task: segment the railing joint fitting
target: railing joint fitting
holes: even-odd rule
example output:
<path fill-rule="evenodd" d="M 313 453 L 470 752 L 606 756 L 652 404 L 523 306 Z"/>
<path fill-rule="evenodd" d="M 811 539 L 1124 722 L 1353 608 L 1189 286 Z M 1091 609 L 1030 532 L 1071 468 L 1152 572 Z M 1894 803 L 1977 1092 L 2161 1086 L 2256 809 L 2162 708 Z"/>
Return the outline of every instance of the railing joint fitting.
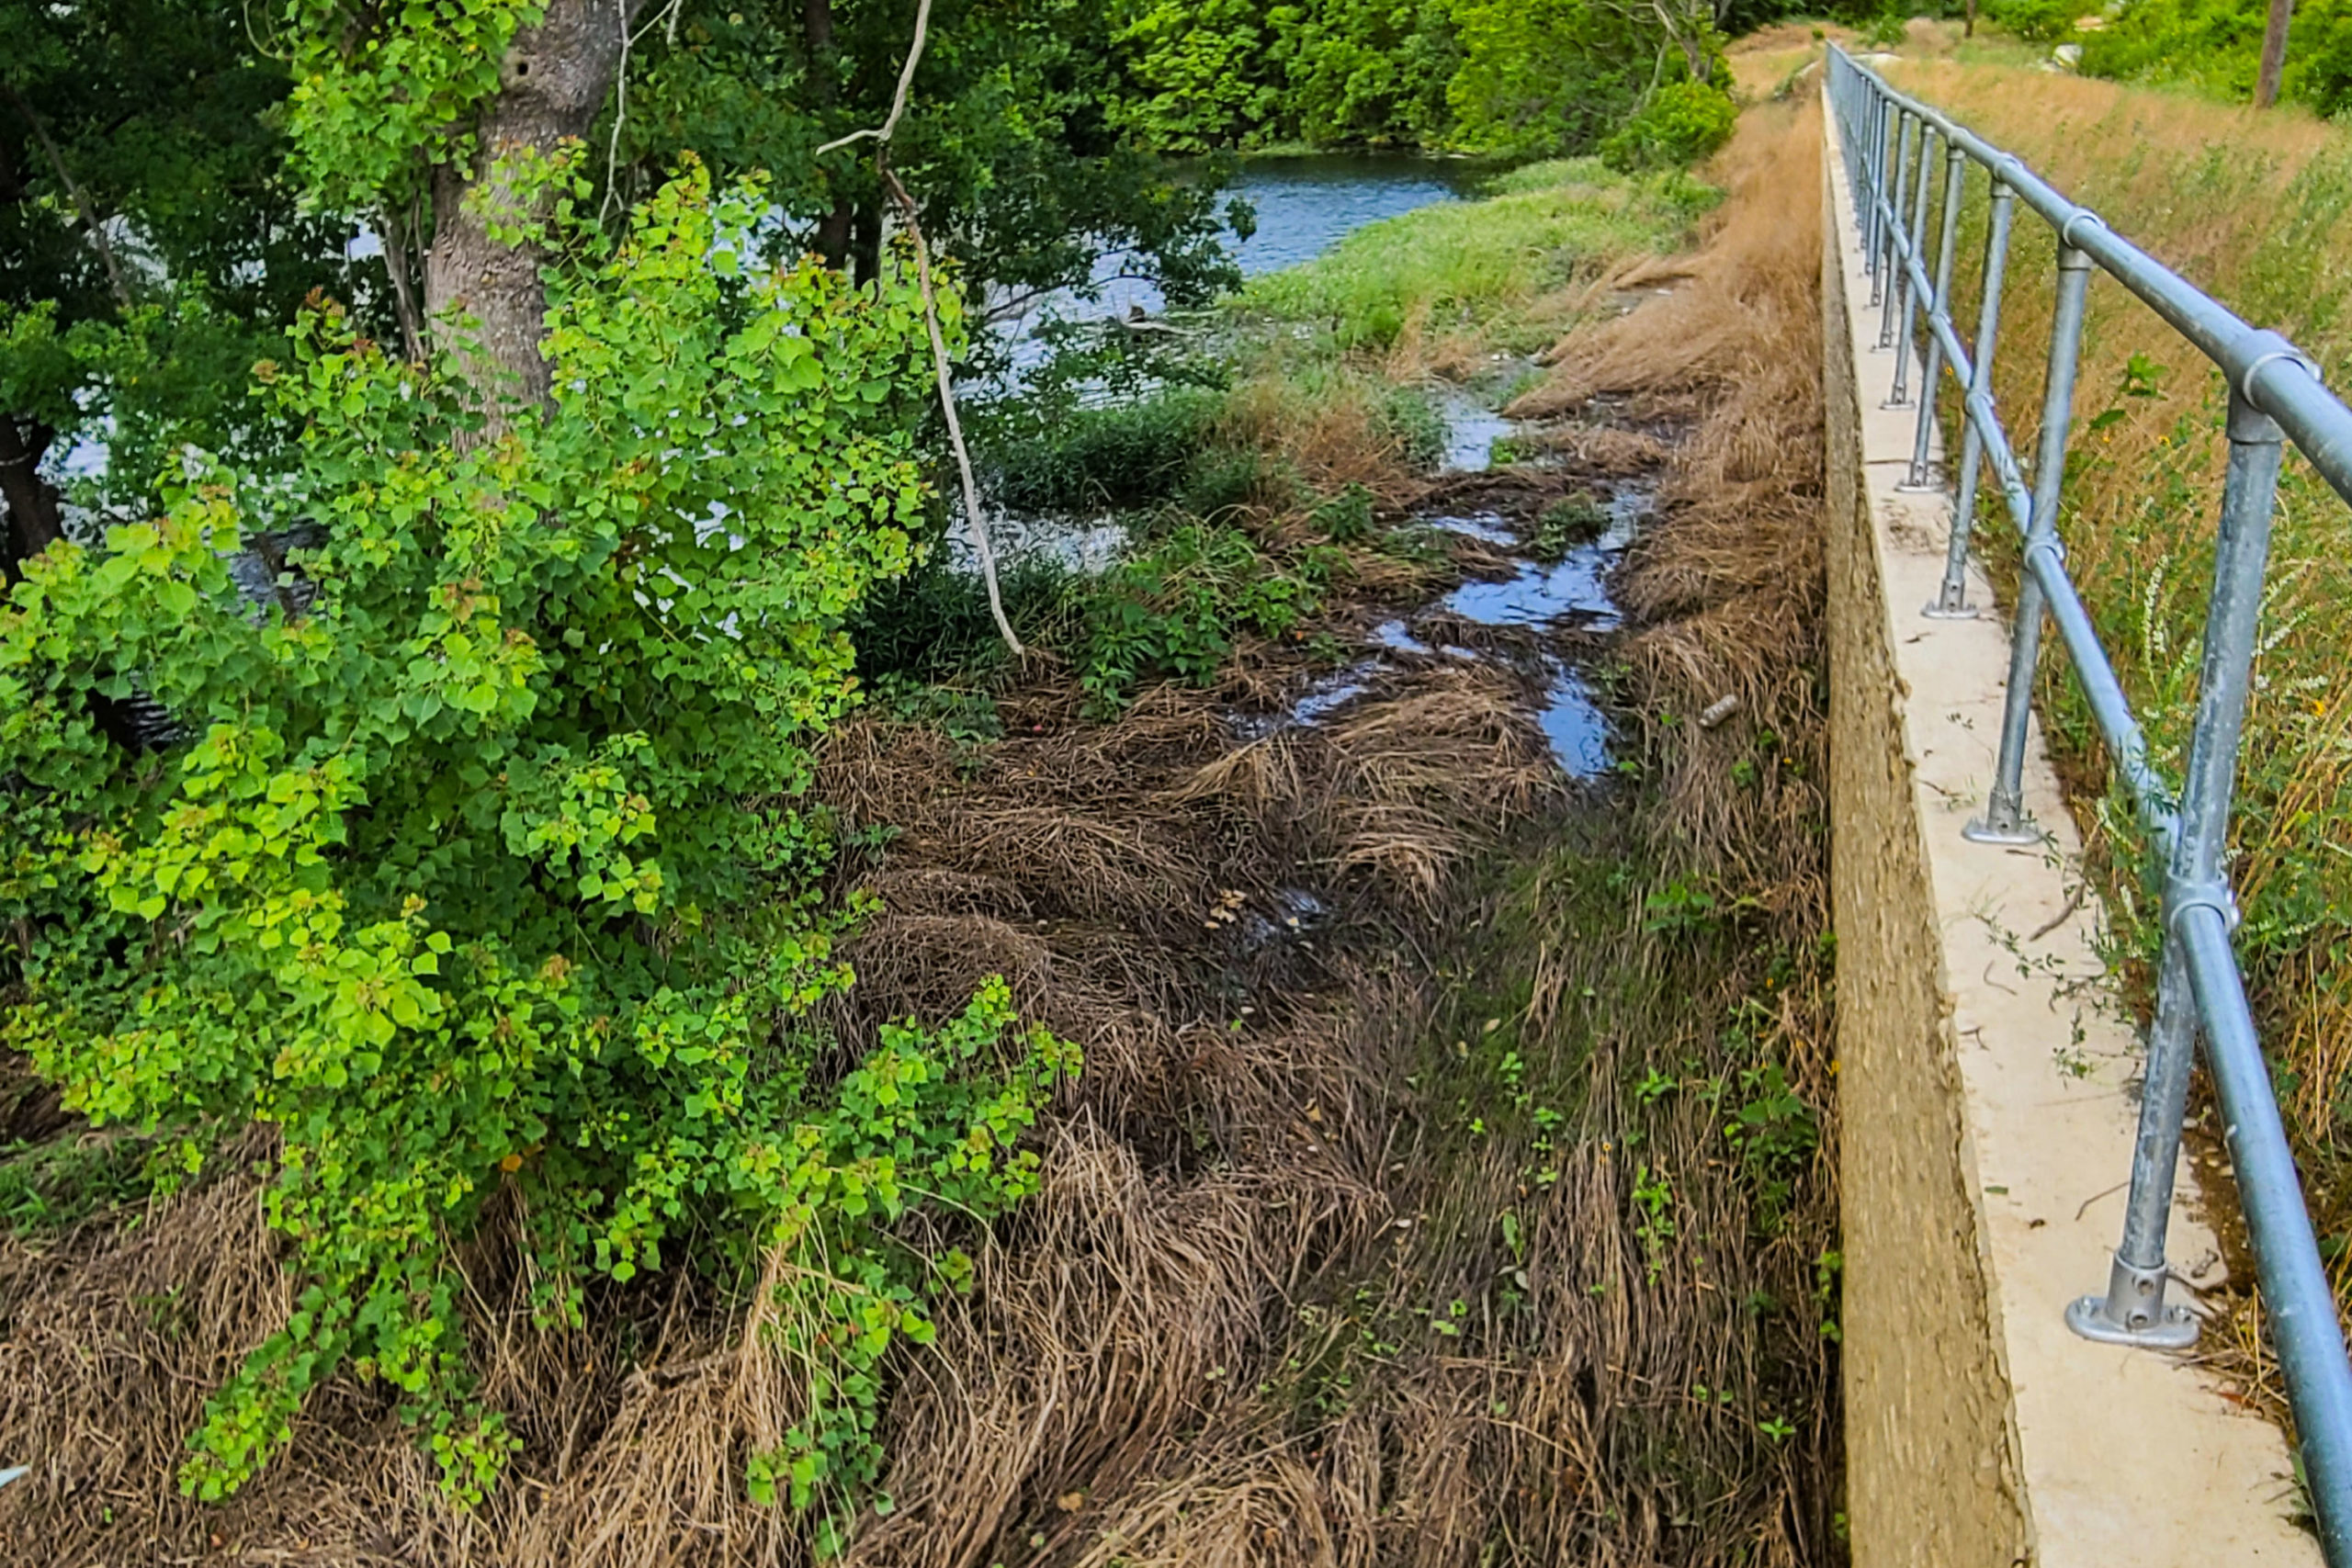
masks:
<path fill-rule="evenodd" d="M 2086 270 L 2092 265 L 2091 258 L 2073 240 L 2073 231 L 2077 222 L 2106 231 L 2109 226 L 2098 213 L 2079 209 L 2069 216 L 2059 231 L 2061 248 L 2059 265 L 2063 270 Z"/>
<path fill-rule="evenodd" d="M 2177 939 L 2182 939 L 2182 923 L 2188 913 L 2199 908 L 2209 908 L 2220 915 L 2226 931 L 2234 932 L 2243 919 L 2229 886 L 2221 880 L 2199 881 L 2176 876 L 2167 883 L 2165 895 L 2165 928 Z"/>
<path fill-rule="evenodd" d="M 2020 565 L 2027 570 L 2031 572 L 2036 556 L 2047 556 L 2053 570 L 2064 573 L 2066 557 L 2064 542 L 2053 535 L 2045 535 L 2040 537 L 2028 539 L 2023 548 Z"/>

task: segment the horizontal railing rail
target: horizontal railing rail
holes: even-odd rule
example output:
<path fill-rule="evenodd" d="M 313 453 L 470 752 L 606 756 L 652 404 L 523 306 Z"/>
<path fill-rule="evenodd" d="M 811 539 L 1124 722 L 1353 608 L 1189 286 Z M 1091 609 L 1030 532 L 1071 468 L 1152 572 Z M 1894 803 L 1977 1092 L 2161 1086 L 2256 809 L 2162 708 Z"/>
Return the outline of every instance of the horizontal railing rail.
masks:
<path fill-rule="evenodd" d="M 1932 465 L 1940 393 L 1949 377 L 1962 435 L 1944 573 L 1929 618 L 1968 618 L 1967 565 L 1981 471 L 1988 469 L 2022 544 L 1997 764 L 1984 814 L 1962 829 L 1972 841 L 2000 845 L 2041 842 L 2020 798 L 2029 716 L 2045 618 L 2056 626 L 2102 739 L 2162 862 L 2163 945 L 2123 1232 L 2104 1289 L 2066 1305 L 2066 1322 L 2087 1339 L 2158 1348 L 2187 1348 L 2197 1337 L 2197 1319 L 2167 1296 L 2165 1238 L 2195 1041 L 2201 1033 L 2322 1543 L 2333 1568 L 2352 1568 L 2352 1367 L 2231 941 L 2237 916 L 2225 870 L 2227 834 L 2284 444 L 2290 441 L 2335 492 L 2352 502 L 2352 410 L 2324 388 L 2316 365 L 2277 333 L 2256 328 L 2154 260 L 2004 152 L 1831 46 L 1826 83 L 1880 327 L 1876 347 L 1894 355 L 1887 408 L 1917 408 L 1905 490 L 1943 489 Z M 2094 268 L 2117 280 L 2223 373 L 2228 384 L 2227 455 L 2197 705 L 2184 773 L 2177 789 L 2154 764 L 2127 695 L 2068 570 L 2058 522 L 2086 293 Z M 2019 205 L 2055 231 L 2056 272 L 2041 417 L 2030 476 L 2013 447 L 1991 389 L 2012 234 Z M 1986 176 L 1985 254 L 1973 342 L 1963 343 L 1951 310 L 1955 244 L 1973 170 Z M 1909 378 L 1915 347 L 1922 363 L 1917 399 Z"/>

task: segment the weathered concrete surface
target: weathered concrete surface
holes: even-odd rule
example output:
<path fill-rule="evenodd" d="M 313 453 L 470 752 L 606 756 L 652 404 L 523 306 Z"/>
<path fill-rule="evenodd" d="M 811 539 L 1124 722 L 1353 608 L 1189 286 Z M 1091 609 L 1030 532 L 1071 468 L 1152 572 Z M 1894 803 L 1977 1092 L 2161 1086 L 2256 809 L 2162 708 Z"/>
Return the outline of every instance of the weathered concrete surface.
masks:
<path fill-rule="evenodd" d="M 1838 938 L 1848 1509 L 1858 1565 L 2319 1564 L 2317 1543 L 2288 1520 L 2295 1495 L 2286 1445 L 2275 1427 L 2238 1411 L 2206 1375 L 2159 1355 L 2087 1344 L 2064 1326 L 2064 1303 L 2104 1283 L 2132 1153 L 2138 1042 L 2114 1002 L 2093 947 L 2096 899 L 2077 897 L 2080 844 L 2036 729 L 2024 781 L 2027 805 L 2052 841 L 2031 852 L 1969 844 L 1959 829 L 1982 806 L 1995 760 L 2007 639 L 1997 615 L 1955 623 L 1921 617 L 1940 574 L 1950 499 L 1894 491 L 1908 464 L 1914 413 L 1881 409 L 1889 378 L 1834 134 L 1828 138 L 1824 273 L 1828 437 L 1833 891 Z M 2167 1252 L 2177 1267 L 2209 1287 L 2222 1273 L 2190 1170 L 2183 1168 Z M 1994 603 L 1980 578 L 1971 602 Z"/>

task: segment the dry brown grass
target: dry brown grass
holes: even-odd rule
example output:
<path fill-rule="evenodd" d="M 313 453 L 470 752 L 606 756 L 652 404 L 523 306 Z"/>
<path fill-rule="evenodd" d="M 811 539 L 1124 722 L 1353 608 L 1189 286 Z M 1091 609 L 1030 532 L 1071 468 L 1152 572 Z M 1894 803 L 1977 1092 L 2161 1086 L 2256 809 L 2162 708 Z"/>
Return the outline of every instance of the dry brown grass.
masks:
<path fill-rule="evenodd" d="M 2332 367 L 2352 357 L 2352 286 L 2339 262 L 2352 238 L 2352 137 L 2295 107 L 2262 112 L 2188 96 L 2041 72 L 1955 45 L 1948 30 L 1923 30 L 1893 76 L 2025 160 L 2114 228 L 2257 324 L 2278 328 Z M 2232 873 L 2248 918 L 2238 942 L 2266 1045 L 2292 1086 L 2284 1106 L 2321 1234 L 2352 1235 L 2352 1129 L 2345 1122 L 2345 1086 L 2352 1080 L 2352 946 L 2345 941 L 2352 901 L 2352 749 L 2345 744 L 2352 708 L 2340 609 L 2352 586 L 2343 543 L 2352 514 L 2297 461 L 2284 480 L 2241 778 Z M 2089 299 L 2063 527 L 2075 573 L 2161 761 L 2178 776 L 2195 697 L 2195 667 L 2222 472 L 2222 388 L 2197 354 L 2115 284 L 2099 277 Z M 2039 695 L 2116 921 L 2120 959 L 2143 995 L 2151 941 L 2132 830 L 2105 799 L 2105 764 L 2063 656 L 2047 659 Z M 2053 245 L 2042 223 L 2020 218 L 1995 386 L 2019 450 L 2031 450 L 2041 394 Z M 2247 1293 L 2233 1298 L 2234 1348 L 2226 1361 L 2276 1409 L 2278 1393 Z M 1962 238 L 1959 299 L 1975 299 L 1983 221 L 1973 207 Z M 1979 529 L 1998 578 L 2013 571 L 2007 523 Z M 2334 1263 L 2340 1298 L 2352 1304 L 2352 1250 Z M 2225 1190 L 2223 1171 L 2211 1165 L 2207 1184 Z"/>
<path fill-rule="evenodd" d="M 1648 627 L 1626 649 L 1655 690 L 1698 698 L 1738 697 L 1745 722 L 1709 732 L 1692 728 L 1668 753 L 1671 818 L 1713 853 L 1745 862 L 1747 879 L 1815 903 L 1822 891 L 1786 857 L 1794 819 L 1757 833 L 1724 786 L 1729 765 L 1759 728 L 1788 736 L 1818 729 L 1819 709 L 1808 650 L 1818 613 L 1821 396 L 1814 367 L 1818 344 L 1818 199 L 1805 182 L 1819 159 L 1819 108 L 1806 104 L 1756 107 L 1713 173 L 1730 191 L 1684 283 L 1627 313 L 1577 331 L 1554 352 L 1551 379 L 1521 398 L 1514 412 L 1533 415 L 1575 412 L 1600 397 L 1625 400 L 1643 412 L 1691 421 L 1660 499 L 1676 524 L 1637 544 L 1621 588 L 1628 607 Z M 1792 813 L 1812 810 L 1811 803 L 1792 798 Z"/>
<path fill-rule="evenodd" d="M 888 1016 L 953 1011 L 985 974 L 1004 973 L 1024 1011 L 1084 1044 L 1089 1066 L 1044 1131 L 1045 1190 L 973 1247 L 977 1288 L 942 1304 L 937 1346 L 899 1356 L 888 1421 L 893 1514 L 864 1519 L 851 1560 L 877 1568 L 1254 1564 L 1324 1567 L 1834 1563 L 1838 1422 L 1813 1266 L 1834 1235 L 1830 1134 L 1770 1206 L 1723 1138 L 1719 1088 L 1768 1058 L 1826 1113 L 1826 999 L 1808 954 L 1821 927 L 1816 655 L 1817 353 L 1782 352 L 1811 328 L 1815 213 L 1816 128 L 1775 109 L 1751 116 L 1722 166 L 1734 192 L 1676 291 L 1560 348 L 1559 385 L 1658 407 L 1679 420 L 1660 520 L 1624 571 L 1627 734 L 1654 784 L 1580 805 L 1557 778 L 1507 669 L 1433 660 L 1391 676 L 1329 723 L 1236 744 L 1222 716 L 1301 680 L 1297 657 L 1251 652 L 1219 693 L 1147 692 L 1117 724 L 1082 724 L 1067 681 L 1046 670 L 1004 703 L 1008 739 L 973 755 L 924 730 L 859 722 L 832 737 L 820 791 L 852 819 L 901 829 L 879 855 L 843 872 L 888 905 L 849 948 L 860 982 L 827 1020 L 852 1041 Z M 592 1333 L 550 1340 L 522 1329 L 520 1280 L 474 1280 L 486 1393 L 514 1414 L 525 1448 L 490 1506 L 455 1516 L 379 1400 L 341 1386 L 306 1416 L 294 1454 L 216 1510 L 181 1502 L 165 1480 L 203 1396 L 285 1299 L 247 1179 L 219 1179 L 138 1227 L 96 1224 L 46 1257 L 0 1247 L 0 1453 L 39 1455 L 39 1481 L 0 1495 L 0 1530 L 32 1561 L 433 1564 L 801 1564 L 806 1521 L 743 1500 L 742 1462 L 794 1419 L 798 1384 L 758 1329 L 686 1269 L 597 1300 Z M 1645 930 L 1643 875 L 1703 882 L 1735 918 L 1692 936 Z M 1557 444 L 1598 474 L 1634 470 L 1668 448 L 1592 408 Z M 1283 891 L 1308 887 L 1334 914 L 1301 937 L 1283 930 Z M 1714 732 L 1667 721 L 1729 691 L 1744 712 Z M 1729 779 L 1770 727 L 1774 766 L 1752 787 Z M 1664 1072 L 1673 1091 L 1635 1099 L 1628 1086 Z"/>

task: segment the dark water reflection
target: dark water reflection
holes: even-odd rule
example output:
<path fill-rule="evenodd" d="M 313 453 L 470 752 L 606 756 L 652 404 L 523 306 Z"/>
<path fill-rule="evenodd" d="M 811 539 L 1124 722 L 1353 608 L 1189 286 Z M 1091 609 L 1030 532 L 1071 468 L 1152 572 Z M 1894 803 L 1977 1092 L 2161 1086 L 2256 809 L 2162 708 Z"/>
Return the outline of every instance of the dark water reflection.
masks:
<path fill-rule="evenodd" d="M 1226 194 L 1248 200 L 1256 210 L 1256 227 L 1250 239 L 1229 246 L 1245 277 L 1281 270 L 1314 259 L 1357 228 L 1428 206 L 1472 196 L 1480 177 L 1475 167 L 1464 162 L 1404 154 L 1350 153 L 1261 158 L 1246 162 Z M 1166 303 L 1159 289 L 1147 279 L 1127 276 L 1135 263 L 1131 254 L 1114 251 L 1098 257 L 1092 275 L 1100 298 L 1089 300 L 1071 289 L 1034 299 L 997 319 L 997 329 L 1014 344 L 1015 368 L 1025 368 L 1044 356 L 1032 334 L 1049 318 L 1075 321 L 1125 318 L 1139 308 L 1147 317 L 1159 315 Z"/>

